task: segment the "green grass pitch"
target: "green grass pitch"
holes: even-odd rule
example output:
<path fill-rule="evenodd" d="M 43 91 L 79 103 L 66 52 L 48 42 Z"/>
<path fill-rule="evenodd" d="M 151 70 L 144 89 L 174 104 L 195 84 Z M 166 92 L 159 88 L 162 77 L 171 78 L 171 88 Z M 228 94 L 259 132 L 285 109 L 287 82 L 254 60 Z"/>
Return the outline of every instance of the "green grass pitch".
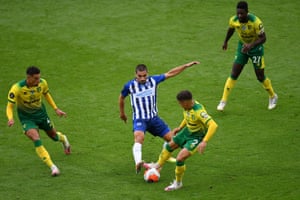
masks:
<path fill-rule="evenodd" d="M 261 18 L 264 23 L 267 39 L 265 46 L 266 73 L 270 78 L 279 97 L 278 107 L 272 111 L 267 110 L 268 96 L 256 79 L 251 64 L 247 65 L 230 97 L 226 110 L 222 114 L 215 110 L 220 99 L 225 81 L 230 72 L 237 41 L 236 33 L 231 39 L 228 50 L 224 52 L 221 48 L 227 29 L 229 17 L 235 14 L 236 1 L 202 0 L 133 0 L 129 1 L 113 0 L 89 0 L 85 1 L 73 0 L 10 0 L 0 0 L 0 65 L 1 69 L 0 82 L 0 199 L 19 200 L 51 199 L 94 200 L 98 199 L 159 200 L 170 199 L 275 200 L 294 200 L 300 198 L 300 146 L 299 115 L 300 111 L 299 24 L 300 18 L 299 1 L 263 0 L 259 1 L 249 0 L 249 10 Z M 158 106 L 161 117 L 173 128 L 179 124 L 182 118 L 182 111 L 175 99 L 177 92 L 183 89 L 190 89 L 196 99 L 203 103 L 219 125 L 216 135 L 211 139 L 203 156 L 195 155 L 186 162 L 187 168 L 184 178 L 184 187 L 180 190 L 172 192 L 164 192 L 163 188 L 174 178 L 174 164 L 169 163 L 162 169 L 160 182 L 153 184 L 144 183 L 142 174 L 136 175 L 131 151 L 133 140 L 131 120 L 125 125 L 119 118 L 118 105 L 118 97 L 123 84 L 134 76 L 134 67 L 141 62 L 149 67 L 150 74 L 160 74 L 176 66 L 193 60 L 199 60 L 202 64 L 187 70 L 177 77 L 169 80 L 159 86 Z M 48 113 L 58 129 L 67 135 L 72 145 L 72 155 L 65 156 L 60 144 L 53 142 L 41 131 L 42 141 L 61 171 L 61 176 L 52 178 L 48 169 L 39 159 L 35 153 L 32 142 L 23 135 L 21 127 L 15 115 L 16 125 L 8 129 L 5 111 L 8 91 L 11 85 L 25 77 L 25 68 L 30 65 L 35 65 L 41 68 L 43 77 L 47 79 L 52 94 L 58 106 L 68 114 L 67 118 L 58 119 L 48 105 Z M 147 161 L 155 161 L 162 147 L 162 140 L 147 134 L 143 150 L 143 158 Z M 131 116 L 128 98 L 126 106 L 127 116 Z"/>

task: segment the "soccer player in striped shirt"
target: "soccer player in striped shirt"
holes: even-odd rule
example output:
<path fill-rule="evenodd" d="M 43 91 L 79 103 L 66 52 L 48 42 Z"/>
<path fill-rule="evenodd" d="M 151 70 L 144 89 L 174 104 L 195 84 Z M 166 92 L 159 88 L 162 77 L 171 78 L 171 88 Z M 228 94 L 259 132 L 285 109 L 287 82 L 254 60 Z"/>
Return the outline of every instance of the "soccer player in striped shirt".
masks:
<path fill-rule="evenodd" d="M 33 141 L 35 148 L 37 154 L 42 160 L 51 170 L 52 176 L 57 176 L 60 172 L 57 166 L 53 162 L 47 150 L 43 145 L 39 135 L 39 129 L 44 130 L 51 139 L 55 141 L 60 141 L 63 145 L 65 154 L 70 154 L 70 145 L 66 136 L 60 132 L 57 132 L 49 118 L 45 107 L 42 101 L 43 96 L 55 111 L 58 116 L 64 116 L 67 114 L 59 109 L 56 105 L 49 92 L 48 84 L 47 84 L 46 80 L 40 77 L 40 69 L 34 66 L 30 66 L 32 67 L 28 67 L 26 72 L 27 76 L 25 80 L 22 80 L 14 84 L 11 88 L 8 94 L 8 101 L 6 111 L 7 116 L 8 120 L 8 126 L 10 127 L 14 125 L 13 108 L 15 104 L 17 107 L 17 113 L 25 134 L 29 139 Z"/>
<path fill-rule="evenodd" d="M 135 72 L 137 76 L 132 80 L 128 81 L 124 86 L 119 97 L 120 118 L 125 122 L 127 121 L 127 117 L 125 113 L 125 98 L 129 95 L 131 100 L 133 124 L 134 140 L 133 149 L 133 155 L 135 162 L 136 169 L 136 173 L 139 173 L 143 164 L 142 155 L 142 145 L 144 141 L 144 135 L 147 131 L 154 136 L 158 136 L 162 138 L 167 142 L 171 140 L 173 134 L 167 124 L 158 116 L 157 103 L 157 85 L 165 80 L 175 76 L 179 74 L 187 68 L 200 63 L 197 61 L 193 61 L 188 63 L 174 68 L 163 74 L 158 75 L 148 76 L 148 71 L 146 65 L 142 64 L 137 65 Z"/>
<path fill-rule="evenodd" d="M 269 102 L 268 109 L 271 110 L 275 108 L 277 103 L 278 97 L 274 91 L 270 79 L 265 75 L 264 70 L 265 66 L 264 57 L 264 49 L 263 45 L 266 40 L 266 36 L 263 24 L 261 20 L 256 16 L 248 12 L 248 4 L 244 1 L 240 1 L 237 5 L 237 14 L 230 18 L 229 23 L 229 27 L 225 39 L 224 43 L 222 47 L 225 51 L 227 49 L 229 40 L 232 36 L 235 30 L 238 32 L 239 40 L 234 63 L 233 64 L 231 74 L 227 79 L 224 88 L 222 97 L 220 102 L 216 110 L 223 111 L 227 103 L 228 97 L 231 91 L 235 85 L 238 78 L 244 67 L 247 63 L 250 57 L 252 62 L 256 76 L 259 82 L 262 83 L 263 88 L 266 90 L 269 96 Z"/>

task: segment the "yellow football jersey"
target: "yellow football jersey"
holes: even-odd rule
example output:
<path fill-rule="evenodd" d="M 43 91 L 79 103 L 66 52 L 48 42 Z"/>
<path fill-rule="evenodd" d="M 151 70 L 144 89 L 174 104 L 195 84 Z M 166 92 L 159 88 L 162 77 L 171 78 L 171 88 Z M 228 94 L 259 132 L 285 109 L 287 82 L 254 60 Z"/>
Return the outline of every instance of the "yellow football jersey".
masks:
<path fill-rule="evenodd" d="M 29 87 L 27 86 L 26 81 L 27 80 L 23 80 L 14 84 L 11 88 L 8 94 L 8 101 L 13 103 L 17 105 L 17 108 L 25 112 L 29 113 L 33 113 L 37 110 L 41 109 L 42 107 L 42 96 L 48 93 L 49 91 L 48 85 L 46 81 L 46 80 L 41 78 L 39 83 L 37 86 Z"/>
<path fill-rule="evenodd" d="M 202 105 L 196 101 L 192 109 L 190 110 L 186 110 L 183 112 L 184 118 L 182 125 L 185 124 L 187 127 L 191 132 L 197 132 L 199 131 L 205 133 L 207 130 L 207 123 L 210 119 L 211 121 L 211 116 L 208 115 L 203 105 Z"/>
<path fill-rule="evenodd" d="M 238 18 L 236 15 L 230 18 L 229 22 L 229 26 L 230 28 L 234 28 L 238 33 L 240 39 L 243 43 L 247 43 L 248 44 L 253 42 L 258 39 L 258 36 L 263 33 L 264 33 L 264 29 L 262 21 L 259 18 L 252 14 L 248 14 L 248 22 L 246 23 L 240 23 Z"/>

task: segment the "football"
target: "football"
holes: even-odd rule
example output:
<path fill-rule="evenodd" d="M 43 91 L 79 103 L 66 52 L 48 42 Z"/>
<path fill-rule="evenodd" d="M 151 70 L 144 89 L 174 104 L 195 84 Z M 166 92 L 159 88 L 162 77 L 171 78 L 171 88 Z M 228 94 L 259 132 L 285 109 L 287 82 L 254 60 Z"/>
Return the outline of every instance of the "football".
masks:
<path fill-rule="evenodd" d="M 160 172 L 155 168 L 150 168 L 146 170 L 145 169 L 144 176 L 144 180 L 149 183 L 158 182 L 160 178 Z"/>

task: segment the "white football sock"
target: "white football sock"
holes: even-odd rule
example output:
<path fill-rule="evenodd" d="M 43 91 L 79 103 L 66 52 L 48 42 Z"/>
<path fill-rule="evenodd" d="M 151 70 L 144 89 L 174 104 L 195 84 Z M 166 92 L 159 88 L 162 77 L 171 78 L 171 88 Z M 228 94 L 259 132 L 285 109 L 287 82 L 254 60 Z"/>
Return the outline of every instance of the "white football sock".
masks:
<path fill-rule="evenodd" d="M 142 161 L 142 144 L 138 143 L 134 143 L 132 150 L 133 150 L 133 154 L 135 162 L 136 165 Z"/>

